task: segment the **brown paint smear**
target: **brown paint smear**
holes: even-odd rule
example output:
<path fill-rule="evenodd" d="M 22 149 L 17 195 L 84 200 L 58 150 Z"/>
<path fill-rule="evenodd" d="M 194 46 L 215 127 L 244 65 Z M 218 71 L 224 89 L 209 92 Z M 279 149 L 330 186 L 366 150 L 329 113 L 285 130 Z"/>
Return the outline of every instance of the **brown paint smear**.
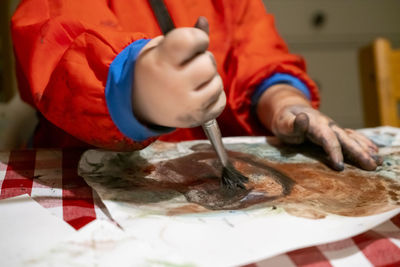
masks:
<path fill-rule="evenodd" d="M 257 204 L 283 208 L 292 215 L 310 218 L 323 218 L 329 213 L 347 216 L 366 216 L 380 213 L 400 206 L 400 184 L 371 172 L 366 172 L 351 166 L 347 165 L 344 172 L 335 172 L 321 163 L 280 163 L 261 159 L 251 155 L 237 152 L 229 152 L 230 159 L 236 168 L 251 180 L 246 185 L 247 189 L 231 193 L 220 188 L 219 179 L 221 168 L 213 152 L 208 145 L 198 145 L 191 148 L 197 152 L 186 156 L 171 160 L 160 162 L 153 166 L 147 166 L 142 170 L 148 176 L 135 186 L 161 194 L 166 190 L 178 191 L 184 195 L 188 201 L 192 203 L 168 211 L 169 215 L 196 213 L 212 210 L 231 209 L 241 209 Z"/>

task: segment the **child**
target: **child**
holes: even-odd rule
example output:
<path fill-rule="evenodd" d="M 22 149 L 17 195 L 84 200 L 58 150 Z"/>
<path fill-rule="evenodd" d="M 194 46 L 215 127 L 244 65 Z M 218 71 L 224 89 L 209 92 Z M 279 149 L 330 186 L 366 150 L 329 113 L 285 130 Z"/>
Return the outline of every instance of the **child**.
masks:
<path fill-rule="evenodd" d="M 299 57 L 289 53 L 285 44 L 276 32 L 272 16 L 266 13 L 262 2 L 258 0 L 164 0 L 165 4 L 177 29 L 163 36 L 148 0 L 83 0 L 79 1 L 63 0 L 23 0 L 12 19 L 12 34 L 17 61 L 17 70 L 21 97 L 40 111 L 41 118 L 35 137 L 35 146 L 46 147 L 84 147 L 93 146 L 116 150 L 133 150 L 143 148 L 158 138 L 169 141 L 178 141 L 205 138 L 201 128 L 196 126 L 219 115 L 218 120 L 223 135 L 265 135 L 271 132 L 286 142 L 296 144 L 309 140 L 323 147 L 329 156 L 333 169 L 343 170 L 343 153 L 365 170 L 374 170 L 377 165 L 377 147 L 368 139 L 352 130 L 343 130 L 330 119 L 316 110 L 319 102 L 318 92 L 314 82 L 306 75 L 304 61 Z M 210 32 L 206 33 L 209 24 Z"/>

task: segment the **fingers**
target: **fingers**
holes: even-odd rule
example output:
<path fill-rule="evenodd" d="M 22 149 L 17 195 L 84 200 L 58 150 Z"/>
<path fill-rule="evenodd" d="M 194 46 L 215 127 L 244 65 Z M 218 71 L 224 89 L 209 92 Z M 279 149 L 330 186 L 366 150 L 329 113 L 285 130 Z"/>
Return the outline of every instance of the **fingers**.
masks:
<path fill-rule="evenodd" d="M 277 115 L 274 116 L 272 120 L 271 129 L 280 139 L 287 143 L 294 144 L 302 143 L 306 138 L 312 142 L 322 147 L 329 157 L 329 162 L 332 168 L 339 171 L 344 169 L 344 157 L 348 158 L 351 162 L 366 170 L 375 170 L 377 166 L 382 164 L 382 158 L 378 155 L 378 148 L 371 140 L 356 131 L 348 129 L 344 130 L 337 125 L 330 119 L 318 111 L 311 108 L 300 105 L 289 106 L 277 111 Z"/>
<path fill-rule="evenodd" d="M 340 142 L 343 149 L 343 153 L 345 153 L 348 158 L 353 162 L 359 165 L 363 169 L 372 171 L 376 169 L 377 164 L 366 149 L 362 141 L 357 141 L 349 136 L 344 130 L 334 124 L 331 128 L 335 133 Z"/>
<path fill-rule="evenodd" d="M 364 135 L 363 134 L 351 129 L 344 129 L 347 134 L 351 137 L 356 140 L 360 140 L 360 144 L 361 143 L 365 144 L 366 150 L 370 152 L 371 154 L 375 154 L 378 153 L 379 149 L 373 142 Z"/>
<path fill-rule="evenodd" d="M 222 92 L 219 96 L 216 101 L 212 103 L 208 106 L 207 111 L 205 114 L 205 116 L 202 123 L 203 123 L 212 119 L 214 119 L 220 115 L 224 109 L 226 104 L 226 96 L 224 92 Z"/>
<path fill-rule="evenodd" d="M 358 132 L 351 129 L 344 129 L 344 130 L 349 137 L 356 141 L 361 148 L 365 151 L 369 153 L 370 157 L 374 160 L 377 165 L 382 165 L 383 161 L 382 157 L 378 155 L 379 150 L 377 146 L 369 139 L 364 135 Z"/>
<path fill-rule="evenodd" d="M 190 83 L 187 88 L 198 89 L 211 80 L 217 73 L 217 67 L 214 57 L 211 52 L 207 51 L 209 41 L 208 36 L 208 20 L 204 17 L 199 17 L 194 28 L 184 28 L 176 29 L 167 34 L 158 49 L 161 56 L 167 58 L 168 62 L 174 66 L 178 71 L 182 71 L 183 76 Z"/>
<path fill-rule="evenodd" d="M 358 136 L 355 131 L 348 129 L 344 129 L 344 131 L 347 135 L 348 136 L 352 139 L 357 142 L 360 147 L 371 155 L 372 155 L 373 151 L 372 152 L 365 140 L 362 139 L 361 136 Z"/>
<path fill-rule="evenodd" d="M 196 97 L 201 104 L 200 109 L 206 111 L 206 113 L 211 111 L 216 108 L 215 107 L 216 103 L 221 99 L 221 95 L 225 95 L 223 88 L 223 83 L 221 78 L 219 75 L 215 75 L 211 81 L 206 84 L 205 84 L 198 90 L 194 92 L 193 93 L 193 97 Z M 224 108 L 225 104 L 224 105 L 222 108 Z M 217 109 L 219 110 L 218 106 Z"/>
<path fill-rule="evenodd" d="M 220 115 L 224 109 L 224 108 L 226 104 L 226 96 L 224 92 L 222 91 L 223 92 L 218 92 L 208 100 L 209 101 L 203 104 L 204 105 L 209 105 L 205 108 L 202 108 L 193 113 L 195 115 L 191 117 L 190 125 L 189 128 L 198 126 L 205 123 L 207 121 L 214 119 Z"/>
<path fill-rule="evenodd" d="M 186 128 L 196 127 L 206 122 L 219 116 L 222 112 L 225 107 L 226 103 L 226 96 L 223 89 L 223 85 L 221 77 L 217 74 L 210 82 L 206 84 L 199 90 L 190 92 L 190 97 L 186 101 L 187 107 L 182 113 L 187 113 L 187 109 L 188 110 L 194 109 L 190 112 L 190 116 L 185 116 L 180 119 L 179 123 L 175 125 L 175 127 Z"/>
<path fill-rule="evenodd" d="M 207 50 L 209 43 L 209 38 L 206 32 L 200 29 L 194 28 L 179 28 L 173 30 L 165 36 L 164 40 L 160 44 L 158 49 L 160 57 L 165 57 L 171 64 L 175 66 L 179 66 L 183 65 L 197 55 L 203 53 Z"/>
<path fill-rule="evenodd" d="M 184 68 L 182 71 L 184 75 L 191 84 L 191 88 L 195 90 L 199 90 L 204 87 L 203 85 L 211 81 L 218 74 L 217 69 L 214 58 L 211 52 L 207 51 L 207 52 L 201 54 L 197 56 L 184 66 Z"/>
<path fill-rule="evenodd" d="M 334 131 L 330 127 L 326 125 L 313 125 L 310 129 L 307 135 L 310 140 L 311 141 L 321 146 L 328 155 L 331 167 L 338 171 L 342 171 L 344 168 L 342 148 L 340 141 Z"/>
<path fill-rule="evenodd" d="M 381 158 L 375 154 L 371 155 L 369 146 L 371 142 L 365 142 L 364 138 L 359 139 L 360 136 L 350 131 L 349 134 L 338 126 L 330 122 L 327 127 L 313 127 L 308 135 L 309 139 L 313 142 L 322 146 L 325 151 L 328 155 L 331 163 L 332 168 L 339 171 L 344 169 L 343 160 L 343 154 L 352 162 L 356 164 L 364 170 L 376 170 L 377 165 L 381 164 Z"/>

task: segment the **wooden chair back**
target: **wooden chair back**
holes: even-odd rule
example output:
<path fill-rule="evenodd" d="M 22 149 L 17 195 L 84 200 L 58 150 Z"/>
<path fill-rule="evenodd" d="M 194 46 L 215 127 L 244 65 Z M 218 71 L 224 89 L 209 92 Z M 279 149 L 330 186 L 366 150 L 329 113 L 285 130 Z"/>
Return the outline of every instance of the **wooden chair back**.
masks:
<path fill-rule="evenodd" d="M 385 125 L 400 127 L 400 49 L 392 49 L 391 44 L 387 39 L 378 38 L 370 45 L 361 49 L 359 55 L 363 103 L 364 115 L 364 122 L 366 127 L 371 127 Z"/>

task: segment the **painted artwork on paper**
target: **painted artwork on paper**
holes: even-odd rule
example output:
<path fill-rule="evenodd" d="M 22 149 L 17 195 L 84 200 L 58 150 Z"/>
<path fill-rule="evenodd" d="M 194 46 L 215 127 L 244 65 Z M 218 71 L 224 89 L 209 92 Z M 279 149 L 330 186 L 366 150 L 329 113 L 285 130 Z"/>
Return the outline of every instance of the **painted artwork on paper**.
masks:
<path fill-rule="evenodd" d="M 178 143 L 157 142 L 142 151 L 129 153 L 119 153 L 94 150 L 86 152 L 81 161 L 80 174 L 99 194 L 103 200 L 110 200 L 135 208 L 137 212 L 144 214 L 172 215 L 216 212 L 220 210 L 257 209 L 268 207 L 273 209 L 281 208 L 292 215 L 314 219 L 323 218 L 329 214 L 345 216 L 366 216 L 388 211 L 400 206 L 400 147 L 394 146 L 380 150 L 384 158 L 384 164 L 374 172 L 366 172 L 348 164 L 343 172 L 335 172 L 326 166 L 323 151 L 313 146 L 308 145 L 294 148 L 280 144 L 277 140 L 272 138 L 267 141 L 263 138 L 240 137 L 231 139 L 226 146 L 229 151 L 229 156 L 236 168 L 250 179 L 246 190 L 234 195 L 221 189 L 218 178 L 221 171 L 221 167 L 211 146 L 206 141 L 197 141 Z"/>
<path fill-rule="evenodd" d="M 383 165 L 374 172 L 362 171 L 350 165 L 342 172 L 335 172 L 324 164 L 324 155 L 320 149 L 308 146 L 293 148 L 279 144 L 276 140 L 252 137 L 241 137 L 224 139 L 230 158 L 237 169 L 250 178 L 246 191 L 233 195 L 220 189 L 218 177 L 221 168 L 208 142 L 200 141 L 173 143 L 156 142 L 142 151 L 131 153 L 121 153 L 97 150 L 87 151 L 80 160 L 79 173 L 98 194 L 114 222 L 99 219 L 84 227 L 68 240 L 27 262 L 24 266 L 81 266 L 238 266 L 259 261 L 283 253 L 297 249 L 341 240 L 364 232 L 386 221 L 400 212 L 399 198 L 400 186 L 400 129 L 378 128 L 367 132 L 378 143 L 385 146 L 379 150 L 384 159 Z"/>

